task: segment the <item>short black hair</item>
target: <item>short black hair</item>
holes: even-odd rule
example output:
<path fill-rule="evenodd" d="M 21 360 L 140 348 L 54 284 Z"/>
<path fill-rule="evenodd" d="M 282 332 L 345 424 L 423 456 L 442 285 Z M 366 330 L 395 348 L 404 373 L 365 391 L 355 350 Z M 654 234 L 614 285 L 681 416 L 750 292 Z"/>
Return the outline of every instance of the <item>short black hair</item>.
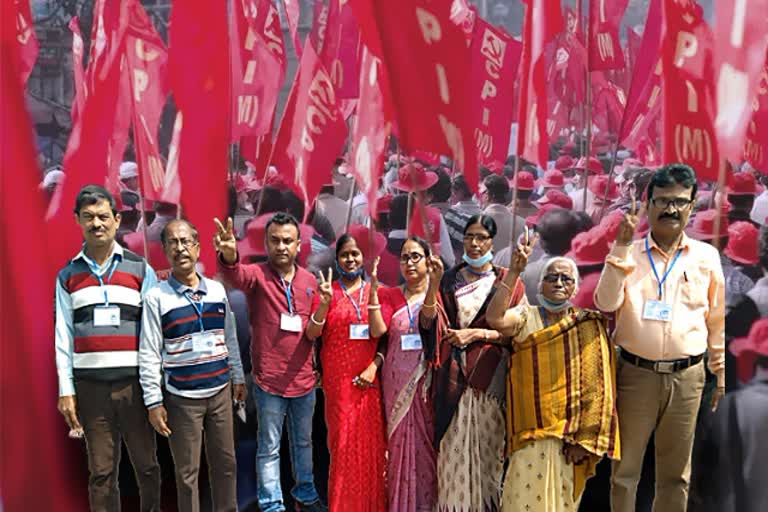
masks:
<path fill-rule="evenodd" d="M 469 227 L 475 224 L 480 224 L 489 234 L 492 238 L 496 236 L 497 232 L 497 226 L 495 220 L 490 216 L 482 214 L 476 214 L 468 219 L 463 231 L 464 235 L 468 231 Z"/>
<path fill-rule="evenodd" d="M 453 178 L 452 183 L 452 191 L 458 195 L 462 200 L 467 200 L 472 198 L 472 192 L 466 180 L 463 175 L 458 175 Z"/>
<path fill-rule="evenodd" d="M 727 198 L 732 208 L 731 212 L 732 211 L 743 212 L 751 212 L 754 204 L 755 199 L 755 195 L 751 194 L 728 194 Z"/>
<path fill-rule="evenodd" d="M 451 193 L 451 178 L 442 167 L 437 167 L 431 170 L 438 176 L 438 180 L 428 191 L 432 196 L 433 201 L 438 202 L 446 202 L 450 201 Z"/>
<path fill-rule="evenodd" d="M 677 184 L 687 188 L 692 188 L 691 200 L 695 199 L 698 186 L 695 172 L 690 166 L 680 163 L 674 163 L 660 167 L 653 175 L 649 183 L 647 197 L 649 202 L 653 197 L 653 192 L 655 187 L 663 188 L 673 186 Z"/>
<path fill-rule="evenodd" d="M 424 251 L 426 257 L 431 256 L 431 250 L 429 245 L 424 239 L 420 237 L 415 235 L 411 235 L 403 241 L 400 247 L 399 254 L 401 254 L 404 246 L 406 242 L 411 241 L 418 243 Z"/>
<path fill-rule="evenodd" d="M 583 213 L 560 208 L 556 208 L 543 214 L 537 225 L 537 231 L 540 237 L 540 243 L 543 250 L 548 254 L 552 256 L 564 256 L 570 249 L 573 238 L 578 234 L 589 229 L 588 225 L 579 213 Z"/>
<path fill-rule="evenodd" d="M 162 245 L 165 246 L 167 241 L 167 232 L 169 228 L 173 225 L 178 223 L 186 225 L 190 230 L 193 238 L 195 242 L 199 242 L 199 234 L 197 229 L 192 223 L 185 219 L 173 219 L 166 223 L 162 230 L 160 234 L 160 240 Z"/>
<path fill-rule="evenodd" d="M 759 252 L 758 250 L 760 264 L 763 270 L 768 271 L 768 225 L 764 225 L 760 228 L 759 235 Z"/>
<path fill-rule="evenodd" d="M 488 198 L 491 202 L 505 204 L 510 190 L 509 184 L 506 178 L 493 174 L 488 176 L 484 180 L 484 184 L 487 190 Z"/>
<path fill-rule="evenodd" d="M 269 227 L 273 224 L 282 225 L 286 225 L 291 224 L 296 228 L 298 235 L 299 240 L 300 238 L 300 229 L 299 224 L 297 220 L 294 216 L 289 213 L 283 212 L 278 212 L 273 214 L 267 222 L 265 229 L 265 233 L 268 233 Z"/>
<path fill-rule="evenodd" d="M 398 194 L 393 197 L 390 206 L 389 218 L 391 229 L 406 229 L 407 223 L 407 216 L 408 194 Z"/>
<path fill-rule="evenodd" d="M 103 187 L 96 185 L 85 185 L 79 192 L 77 196 L 74 211 L 75 214 L 79 216 L 80 211 L 83 207 L 97 204 L 103 201 L 107 201 L 114 216 L 118 214 L 115 200 L 112 194 Z"/>
<path fill-rule="evenodd" d="M 359 248 L 359 245 L 357 239 L 349 233 L 345 233 L 340 236 L 336 242 L 335 251 L 336 258 L 337 260 L 342 247 L 346 244 L 351 241 L 355 241 Z"/>
<path fill-rule="evenodd" d="M 261 203 L 259 204 L 257 198 L 254 209 L 261 214 L 273 213 L 283 211 L 283 195 L 280 189 L 270 186 L 266 186 L 263 191 L 263 193 L 256 197 L 261 197 Z"/>

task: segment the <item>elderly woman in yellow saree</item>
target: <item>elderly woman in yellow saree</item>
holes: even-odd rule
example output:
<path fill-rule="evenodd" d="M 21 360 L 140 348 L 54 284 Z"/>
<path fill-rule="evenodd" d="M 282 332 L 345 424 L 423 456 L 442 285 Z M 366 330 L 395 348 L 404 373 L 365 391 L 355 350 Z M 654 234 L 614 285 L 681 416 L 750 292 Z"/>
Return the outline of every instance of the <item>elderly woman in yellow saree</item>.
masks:
<path fill-rule="evenodd" d="M 615 353 L 607 335 L 606 320 L 600 313 L 576 308 L 570 301 L 578 289 L 578 270 L 571 259 L 559 257 L 550 259 L 542 269 L 538 297 L 540 306 L 522 304 L 508 309 L 510 291 L 525 268 L 535 242 L 526 235 L 514 252 L 509 271 L 500 284 L 488 308 L 487 317 L 489 325 L 511 339 L 513 346 L 507 383 L 507 452 L 509 463 L 503 484 L 502 511 L 551 512 L 576 511 L 587 479 L 593 475 L 598 462 L 605 455 L 612 459 L 619 458 L 619 436 L 615 400 Z"/>

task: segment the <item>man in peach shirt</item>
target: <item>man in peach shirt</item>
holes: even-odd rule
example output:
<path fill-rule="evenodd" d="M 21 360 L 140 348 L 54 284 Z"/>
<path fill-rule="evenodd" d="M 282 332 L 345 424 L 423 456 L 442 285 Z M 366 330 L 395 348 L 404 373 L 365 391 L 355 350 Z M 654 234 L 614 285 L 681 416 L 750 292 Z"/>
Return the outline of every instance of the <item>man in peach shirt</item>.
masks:
<path fill-rule="evenodd" d="M 717 389 L 711 405 L 714 410 L 724 393 L 724 338 L 725 284 L 717 248 L 686 237 L 684 230 L 690 216 L 697 188 L 697 180 L 693 169 L 681 163 L 660 167 L 648 186 L 648 201 L 640 210 L 647 209 L 650 231 L 647 236 L 632 242 L 640 216 L 635 203 L 623 221 L 595 291 L 595 304 L 604 312 L 616 312 L 616 328 L 613 339 L 621 349 L 617 374 L 617 404 L 622 444 L 621 460 L 613 463 L 611 483 L 612 512 L 634 512 L 637 488 L 648 439 L 655 431 L 656 479 L 655 512 L 686 512 L 694 432 L 705 379 L 704 353 L 709 350 L 709 368 L 717 377 Z"/>

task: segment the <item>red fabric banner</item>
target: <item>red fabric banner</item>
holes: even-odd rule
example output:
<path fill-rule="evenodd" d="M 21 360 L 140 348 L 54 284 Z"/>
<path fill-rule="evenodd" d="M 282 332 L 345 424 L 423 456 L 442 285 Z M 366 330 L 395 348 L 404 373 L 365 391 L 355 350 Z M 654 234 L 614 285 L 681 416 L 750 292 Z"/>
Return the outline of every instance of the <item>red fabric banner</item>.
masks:
<path fill-rule="evenodd" d="M 640 53 L 640 49 L 642 44 L 643 38 L 642 34 L 637 33 L 634 28 L 627 27 L 627 40 L 628 68 L 630 73 L 630 77 L 634 76 L 634 72 Z"/>
<path fill-rule="evenodd" d="M 230 30 L 232 82 L 232 104 L 230 141 L 235 141 L 245 136 L 260 136 L 268 133 L 271 127 L 271 120 L 277 105 L 280 89 L 284 81 L 286 69 L 286 53 L 280 25 L 279 13 L 270 0 L 255 0 L 255 4 L 233 3 Z"/>
<path fill-rule="evenodd" d="M 472 115 L 465 100 L 468 96 L 469 53 L 464 34 L 450 19 L 450 1 L 432 2 L 425 0 L 393 0 L 386 2 L 367 0 L 353 0 L 353 5 L 365 43 L 373 54 L 381 58 L 388 77 L 399 77 L 390 84 L 400 143 L 406 153 L 418 150 L 430 151 L 451 156 L 458 170 L 463 171 L 470 186 L 477 190 L 478 172 L 474 147 Z"/>
<path fill-rule="evenodd" d="M 336 88 L 338 96 L 343 99 L 359 97 L 360 52 L 362 48 L 359 28 L 350 3 L 331 0 L 330 5 L 322 50 L 317 52 L 324 66 L 328 71 Z"/>
<path fill-rule="evenodd" d="M 615 134 L 619 132 L 621 120 L 626 106 L 626 96 L 624 90 L 613 82 L 605 78 L 605 75 L 601 72 L 597 71 L 592 73 L 591 84 L 592 82 L 593 122 L 603 133 Z"/>
<path fill-rule="evenodd" d="M 367 196 L 370 215 L 377 219 L 377 191 L 391 125 L 387 121 L 385 95 L 389 90 L 381 61 L 363 46 L 363 52 L 360 77 L 360 101 L 352 135 L 352 170 L 360 187 Z"/>
<path fill-rule="evenodd" d="M 39 49 L 38 41 L 34 30 L 33 21 L 30 6 L 30 0 L 15 0 L 15 7 L 16 35 L 18 43 L 20 47 L 20 67 L 19 71 L 22 79 L 22 83 L 26 84 L 27 80 L 33 69 L 38 55 Z"/>
<path fill-rule="evenodd" d="M 168 92 L 166 76 L 167 51 L 163 42 L 142 6 L 137 3 L 133 11 L 126 39 L 126 61 L 131 87 L 131 104 L 134 144 L 144 198 L 150 200 L 165 200 L 166 173 L 157 142 L 157 131 Z M 179 188 L 175 184 L 171 188 Z"/>
<path fill-rule="evenodd" d="M 590 39 L 589 56 L 589 70 L 600 70 L 621 69 L 626 65 L 619 35 L 620 24 L 629 0 L 591 0 L 589 4 L 589 35 Z"/>
<path fill-rule="evenodd" d="M 228 109 L 221 107 L 228 104 L 230 92 L 229 51 L 227 11 L 225 2 L 177 2 L 171 11 L 168 71 L 171 88 L 178 110 L 183 116 L 178 159 L 178 171 L 184 186 L 182 190 L 181 201 L 185 216 L 197 227 L 201 241 L 211 240 L 215 233 L 214 216 L 223 219 L 227 212 L 227 185 L 228 139 L 227 130 L 214 128 L 228 126 Z M 215 252 L 207 247 L 200 255 L 206 275 L 212 276 L 216 272 Z"/>
<path fill-rule="evenodd" d="M 299 0 L 282 0 L 282 2 L 292 40 L 297 57 L 301 59 L 302 53 L 302 46 L 298 32 L 298 26 L 300 15 L 300 7 Z"/>
<path fill-rule="evenodd" d="M 307 205 L 311 204 L 324 184 L 331 183 L 331 167 L 341 151 L 347 135 L 347 127 L 339 109 L 340 103 L 330 76 L 312 47 L 308 44 L 304 51 L 295 82 L 292 88 L 278 132 L 273 159 L 278 170 Z"/>
<path fill-rule="evenodd" d="M 84 44 L 79 26 L 79 18 L 75 15 L 70 21 L 68 26 L 72 34 L 72 47 L 73 73 L 75 94 L 71 109 L 71 124 L 74 126 L 79 115 L 83 110 L 87 93 L 85 85 L 85 71 L 83 66 Z"/>
<path fill-rule="evenodd" d="M 329 13 L 329 5 L 323 0 L 315 0 L 313 10 L 313 17 L 311 29 L 308 38 L 309 43 L 315 48 L 318 53 L 322 54 L 328 21 Z"/>
<path fill-rule="evenodd" d="M 662 142 L 662 153 L 664 162 L 681 162 L 690 165 L 697 173 L 698 178 L 704 180 L 717 180 L 721 163 L 716 142 L 713 122 L 714 118 L 714 93 L 712 79 L 712 69 L 707 65 L 711 61 L 712 45 L 711 33 L 702 16 L 701 9 L 693 2 L 682 5 L 675 0 L 663 0 L 665 31 L 661 47 L 663 93 L 662 100 L 663 137 Z"/>
<path fill-rule="evenodd" d="M 483 19 L 478 17 L 475 22 L 473 39 L 471 45 L 470 96 L 474 118 L 474 138 L 478 153 L 478 161 L 482 164 L 504 163 L 507 157 L 512 122 L 514 117 L 513 104 L 514 85 L 518 72 L 523 45 L 502 30 L 494 27 Z"/>
<path fill-rule="evenodd" d="M 66 448 L 73 447 L 82 453 L 82 445 L 67 440 L 66 424 L 56 409 L 57 381 L 54 357 L 54 316 L 50 311 L 57 270 L 66 262 L 56 258 L 56 248 L 45 233 L 43 196 L 37 188 L 40 177 L 32 122 L 26 109 L 23 72 L 25 64 L 14 24 L 15 6 L 10 2 L 0 3 L 0 96 L 4 99 L 0 112 L 0 131 L 4 135 L 0 150 L 0 201 L 6 214 L 0 222 L 0 258 L 2 262 L 3 284 L 0 297 L 0 401 L 4 410 L 0 417 L 0 488 L 2 492 L 2 507 L 8 511 L 33 511 L 54 510 L 64 512 L 88 510 L 84 483 L 77 480 L 78 472 L 72 455 Z M 75 233 L 79 231 L 72 218 L 72 210 L 68 208 L 68 230 Z M 9 212 L 23 212 L 23 221 Z"/>
<path fill-rule="evenodd" d="M 752 116 L 751 104 L 756 94 L 758 82 L 763 72 L 768 44 L 768 0 L 718 0 L 715 4 L 716 11 L 715 54 L 715 81 L 717 89 L 717 116 L 715 120 L 715 126 L 721 157 L 737 162 L 742 156 L 748 125 Z"/>
<path fill-rule="evenodd" d="M 766 55 L 766 61 L 757 85 L 757 94 L 751 104 L 752 118 L 748 126 L 744 148 L 744 158 L 756 169 L 764 174 L 768 175 L 768 55 Z"/>
<path fill-rule="evenodd" d="M 519 125 L 517 137 L 517 154 L 527 160 L 546 168 L 548 159 L 548 139 L 546 135 L 547 107 L 547 86 L 544 57 L 545 45 L 553 40 L 563 27 L 562 11 L 558 0 L 527 0 L 523 40 L 521 87 L 518 121 Z"/>

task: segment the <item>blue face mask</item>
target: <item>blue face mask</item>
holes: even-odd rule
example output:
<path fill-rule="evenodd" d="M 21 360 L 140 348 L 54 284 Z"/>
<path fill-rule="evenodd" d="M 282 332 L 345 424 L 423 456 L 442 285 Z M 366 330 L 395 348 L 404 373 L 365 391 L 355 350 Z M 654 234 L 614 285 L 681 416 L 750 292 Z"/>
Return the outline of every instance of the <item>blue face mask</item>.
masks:
<path fill-rule="evenodd" d="M 364 271 L 363 267 L 358 268 L 355 272 L 348 272 L 342 269 L 337 260 L 335 266 L 337 273 L 348 280 L 352 280 L 357 278 L 362 275 Z"/>
<path fill-rule="evenodd" d="M 473 267 L 481 267 L 488 263 L 492 261 L 494 255 L 491 249 L 486 254 L 479 258 L 475 259 L 470 258 L 465 252 L 462 257 L 463 261 L 469 265 Z"/>
<path fill-rule="evenodd" d="M 566 300 L 561 302 L 555 302 L 551 301 L 544 297 L 541 293 L 537 293 L 537 298 L 540 304 L 549 312 L 556 313 L 564 311 L 573 306 L 570 300 Z"/>

